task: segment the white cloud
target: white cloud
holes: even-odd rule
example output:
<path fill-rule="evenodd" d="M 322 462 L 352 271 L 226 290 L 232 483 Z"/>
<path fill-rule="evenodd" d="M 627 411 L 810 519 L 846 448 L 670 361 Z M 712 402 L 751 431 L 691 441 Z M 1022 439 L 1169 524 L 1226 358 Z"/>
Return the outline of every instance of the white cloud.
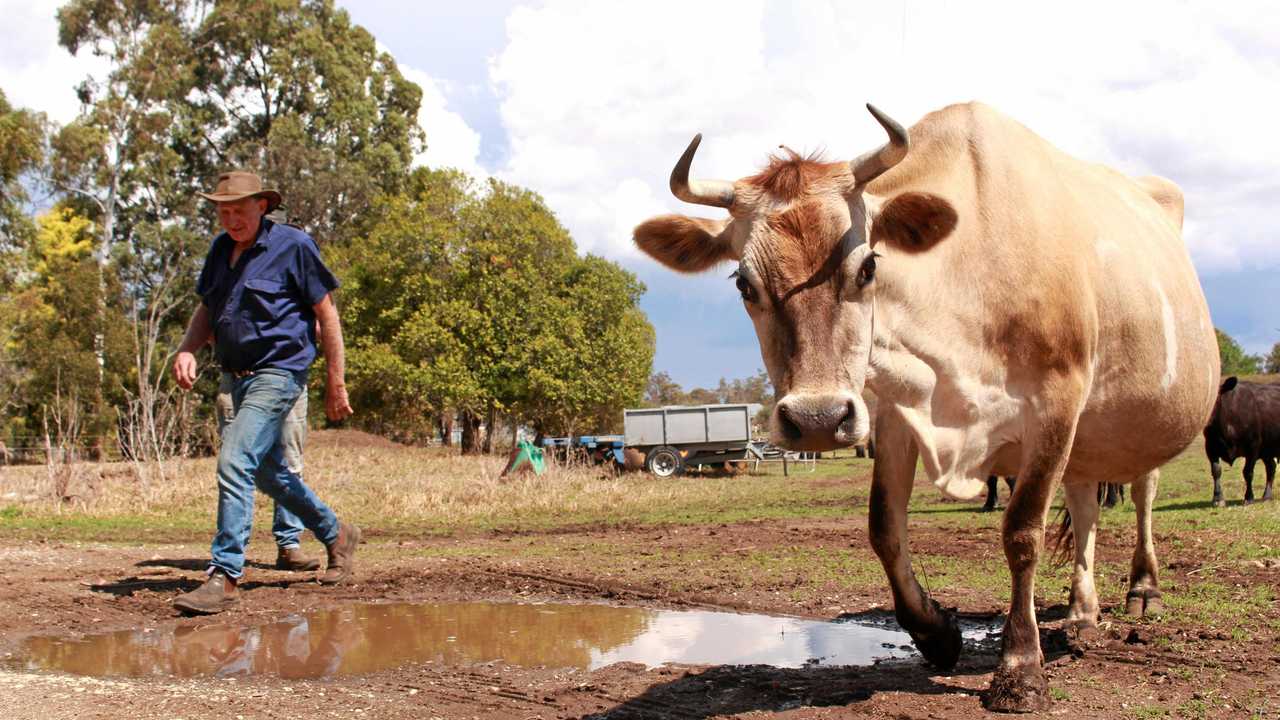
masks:
<path fill-rule="evenodd" d="M 106 64 L 83 48 L 77 56 L 73 56 L 57 44 L 56 11 L 66 0 L 0 0 L 0 17 L 5 18 L 0 33 L 0 87 L 5 93 L 11 105 L 44 112 L 55 122 L 66 124 L 75 118 L 81 107 L 73 89 L 89 74 L 101 74 Z"/>
<path fill-rule="evenodd" d="M 1212 6 L 1168 2 L 1071 4 L 906 2 L 876 4 L 831 2 L 657 2 L 634 4 L 549 0 L 536 9 L 519 8 L 507 19 L 508 44 L 490 65 L 512 151 L 502 177 L 541 191 L 584 248 L 619 258 L 634 258 L 629 229 L 652 213 L 670 210 L 712 215 L 718 211 L 681 206 L 665 189 L 670 166 L 694 132 L 706 133 L 694 172 L 733 179 L 752 173 L 780 142 L 800 150 L 825 149 L 830 157 L 850 157 L 881 141 L 881 132 L 861 106 L 870 100 L 907 124 L 948 103 L 979 98 L 1016 118 L 1068 152 L 1136 174 L 1157 173 L 1173 178 L 1187 192 L 1187 240 L 1201 272 L 1280 264 L 1280 223 L 1270 209 L 1280 188 L 1280 134 L 1273 129 L 1280 114 L 1280 14 L 1264 1 Z"/>
<path fill-rule="evenodd" d="M 470 127 L 460 114 L 450 108 L 449 98 L 451 87 L 447 81 L 435 79 L 423 71 L 400 63 L 399 69 L 406 78 L 421 87 L 423 94 L 417 121 L 426 133 L 427 149 L 415 158 L 415 164 L 436 168 L 451 167 L 459 169 L 478 179 L 486 178 L 488 174 L 481 166 L 479 160 L 481 137 L 477 131 Z"/>

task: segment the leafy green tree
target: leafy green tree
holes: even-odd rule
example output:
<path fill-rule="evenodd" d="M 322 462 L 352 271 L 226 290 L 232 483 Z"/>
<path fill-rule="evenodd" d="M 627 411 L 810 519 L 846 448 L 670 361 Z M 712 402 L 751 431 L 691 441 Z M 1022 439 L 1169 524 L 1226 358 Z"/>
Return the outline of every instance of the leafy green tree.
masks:
<path fill-rule="evenodd" d="M 1260 365 L 1262 360 L 1259 356 L 1247 354 L 1239 344 L 1231 336 L 1219 329 L 1215 328 L 1220 354 L 1222 376 L 1256 374 L 1260 372 Z"/>
<path fill-rule="evenodd" d="M 1274 374 L 1280 373 L 1280 341 L 1273 345 L 1265 361 L 1265 373 Z"/>
<path fill-rule="evenodd" d="M 92 259 L 97 233 L 93 223 L 64 205 L 38 218 L 38 229 L 24 258 L 25 272 L 10 297 L 13 323 L 10 340 L 21 351 L 14 355 L 23 379 L 22 400 L 25 406 L 17 414 L 14 432 L 30 436 L 39 432 L 44 408 L 51 404 L 55 394 L 71 400 L 77 407 L 79 416 L 89 418 L 84 429 L 98 437 L 112 429 L 113 417 L 96 413 L 96 398 L 83 391 L 95 389 L 100 370 L 97 360 L 95 327 L 81 320 L 95 314 L 99 296 L 97 263 Z M 106 373 L 113 391 L 106 399 L 119 403 L 122 378 L 127 374 L 127 334 L 120 284 L 109 279 L 108 326 L 105 342 L 107 362 L 101 371 Z"/>
<path fill-rule="evenodd" d="M 528 392 L 522 402 L 526 417 L 541 431 L 556 434 L 622 430 L 622 409 L 639 404 L 645 392 L 654 353 L 655 337 L 653 328 L 637 305 L 645 287 L 633 275 L 611 262 L 593 255 L 576 260 L 564 275 L 558 300 L 547 305 L 554 310 L 553 323 L 531 340 L 534 353 L 524 371 L 528 379 Z"/>
<path fill-rule="evenodd" d="M 342 229 L 368 210 L 377 196 L 400 190 L 414 155 L 423 146 L 423 134 L 416 121 L 422 90 L 401 75 L 392 56 L 378 49 L 374 37 L 329 0 L 222 0 L 201 5 L 212 9 L 192 32 L 195 51 L 194 88 L 178 120 L 177 139 L 193 177 L 203 180 L 234 166 L 256 169 L 284 191 L 288 214 L 322 244 L 348 236 Z"/>
<path fill-rule="evenodd" d="M 376 202 L 366 218 L 360 241 L 331 248 L 328 259 L 343 279 L 342 308 L 348 340 L 347 368 L 353 404 L 361 409 L 354 421 L 367 429 L 406 440 L 431 438 L 435 418 L 480 396 L 480 390 L 466 360 L 465 337 L 454 329 L 457 319 L 471 311 L 467 303 L 452 295 L 454 259 L 465 245 L 461 214 L 472 200 L 473 184 L 459 172 L 419 169 L 412 174 L 405 194 L 386 196 Z"/>
<path fill-rule="evenodd" d="M 409 178 L 407 193 L 385 197 L 374 204 L 360 240 L 332 253 L 348 290 L 343 306 L 352 349 L 348 363 L 354 397 L 374 409 L 359 421 L 371 429 L 413 428 L 409 434 L 421 437 L 433 431 L 432 418 L 457 413 L 462 426 L 464 452 L 480 450 L 480 422 L 495 429 L 499 414 L 546 432 L 599 430 L 602 423 L 617 424 L 622 406 L 639 401 L 654 351 L 652 329 L 636 305 L 643 288 L 630 273 L 601 258 L 578 258 L 571 238 L 535 193 L 494 180 L 479 189 L 458 172 L 419 169 Z"/>
<path fill-rule="evenodd" d="M 21 304 L 14 294 L 20 274 L 27 267 L 24 249 L 29 243 L 34 232 L 34 225 L 25 210 L 29 200 L 25 184 L 44 162 L 46 126 L 44 118 L 40 114 L 10 106 L 4 92 L 0 89 L 0 428 L 7 424 L 11 413 L 22 403 L 21 391 L 27 380 L 21 361 L 25 356 L 24 349 L 15 342 L 22 313 Z"/>
<path fill-rule="evenodd" d="M 77 119 L 53 136 L 50 179 L 75 207 L 98 226 L 95 259 L 98 290 L 94 307 L 81 317 L 92 318 L 94 350 L 98 372 L 94 390 L 96 415 L 105 415 L 106 335 L 109 329 L 107 298 L 112 255 L 117 242 L 128 247 L 139 224 L 163 222 L 188 216 L 192 201 L 185 196 L 181 176 L 181 159 L 170 144 L 174 108 L 180 107 L 190 85 L 191 45 L 184 28 L 198 7 L 187 0 L 72 0 L 58 10 L 59 43 L 73 55 L 85 48 L 109 63 L 104 77 L 87 77 L 76 90 L 84 109 Z"/>
<path fill-rule="evenodd" d="M 15 108 L 10 105 L 2 89 L 0 89 L 0 253 L 12 252 L 21 237 L 28 236 L 32 228 L 24 207 L 29 199 L 23 183 L 44 162 L 45 121 L 42 115 L 23 109 Z M 3 263 L 5 268 L 0 270 L 0 282 L 13 267 L 12 261 Z"/>

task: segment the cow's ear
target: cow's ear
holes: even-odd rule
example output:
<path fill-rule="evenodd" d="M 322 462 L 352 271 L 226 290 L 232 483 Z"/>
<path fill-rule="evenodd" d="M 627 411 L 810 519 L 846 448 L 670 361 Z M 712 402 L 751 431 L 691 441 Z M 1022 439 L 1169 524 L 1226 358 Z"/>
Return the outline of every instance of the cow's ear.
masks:
<path fill-rule="evenodd" d="M 1220 387 L 1219 394 L 1223 394 L 1232 390 L 1238 385 L 1238 379 L 1234 376 L 1230 376 L 1223 381 Z"/>
<path fill-rule="evenodd" d="M 633 240 L 641 250 L 668 267 L 680 272 L 691 273 L 701 272 L 725 260 L 738 259 L 730 241 L 729 220 L 715 220 L 677 215 L 665 215 L 650 219 L 634 229 Z"/>
<path fill-rule="evenodd" d="M 895 247 L 910 253 L 924 252 L 930 249 L 954 230 L 958 222 L 958 215 L 954 207 L 944 198 L 929 193 L 907 192 L 893 198 L 883 206 L 874 219 L 872 229 L 872 242 L 886 242 Z"/>

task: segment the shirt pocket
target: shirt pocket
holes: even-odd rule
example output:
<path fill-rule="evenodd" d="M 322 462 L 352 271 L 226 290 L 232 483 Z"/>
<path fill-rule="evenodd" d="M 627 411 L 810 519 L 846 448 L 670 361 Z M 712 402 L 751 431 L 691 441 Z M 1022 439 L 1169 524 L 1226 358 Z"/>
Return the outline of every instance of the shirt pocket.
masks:
<path fill-rule="evenodd" d="M 289 288 L 286 282 L 264 278 L 252 278 L 245 281 L 244 286 L 243 304 L 246 310 L 255 318 L 275 318 L 278 313 L 282 312 L 289 299 Z"/>

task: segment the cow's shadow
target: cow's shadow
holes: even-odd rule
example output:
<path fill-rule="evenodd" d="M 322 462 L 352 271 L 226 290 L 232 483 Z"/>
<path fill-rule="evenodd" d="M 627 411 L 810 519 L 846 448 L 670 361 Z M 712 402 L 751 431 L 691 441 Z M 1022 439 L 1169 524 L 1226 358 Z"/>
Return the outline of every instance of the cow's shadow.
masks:
<path fill-rule="evenodd" d="M 978 693 L 974 688 L 982 682 L 958 680 L 995 671 L 999 658 L 999 638 L 966 642 L 958 667 L 944 673 L 930 666 L 919 657 L 885 661 L 867 666 L 840 667 L 811 665 L 795 669 L 756 665 L 736 665 L 714 666 L 702 671 L 695 670 L 669 682 L 649 687 L 641 694 L 606 710 L 581 716 L 579 720 L 620 720 L 633 718 L 676 717 L 689 720 L 763 712 L 781 712 L 806 707 L 856 706 L 883 692 L 905 692 L 928 696 Z M 1047 663 L 1070 653 L 1065 630 L 1040 627 L 1041 645 Z"/>
<path fill-rule="evenodd" d="M 1214 508 L 1211 500 L 1204 500 L 1202 501 L 1188 501 L 1157 506 L 1152 509 L 1152 513 L 1157 513 L 1170 511 L 1191 510 L 1205 510 Z M 1227 500 L 1227 507 L 1242 507 L 1246 505 L 1242 498 L 1239 500 Z"/>

